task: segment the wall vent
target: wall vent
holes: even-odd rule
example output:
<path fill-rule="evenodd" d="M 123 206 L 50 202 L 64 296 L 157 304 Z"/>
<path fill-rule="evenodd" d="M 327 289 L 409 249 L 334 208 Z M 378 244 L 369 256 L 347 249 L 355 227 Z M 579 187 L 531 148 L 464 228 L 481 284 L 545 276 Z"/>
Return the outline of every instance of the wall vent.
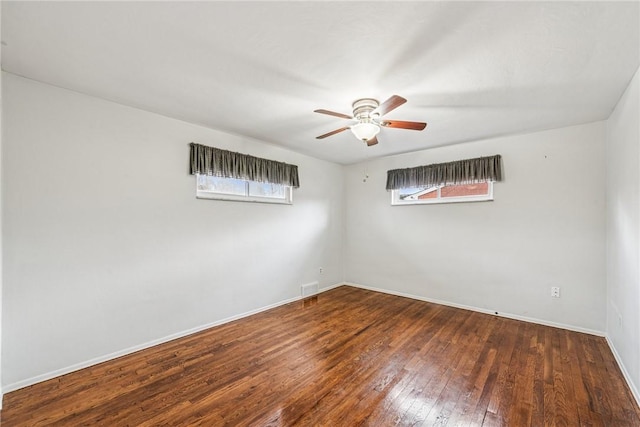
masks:
<path fill-rule="evenodd" d="M 318 293 L 319 291 L 319 283 L 317 282 L 312 282 L 312 283 L 301 285 L 301 293 L 302 297 L 306 297 L 314 295 Z"/>

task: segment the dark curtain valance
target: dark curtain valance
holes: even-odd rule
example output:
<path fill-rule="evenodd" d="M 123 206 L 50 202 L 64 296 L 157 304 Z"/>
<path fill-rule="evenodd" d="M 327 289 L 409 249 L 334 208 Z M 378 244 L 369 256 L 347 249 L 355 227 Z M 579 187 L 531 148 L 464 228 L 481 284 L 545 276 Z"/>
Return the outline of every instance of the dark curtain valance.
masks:
<path fill-rule="evenodd" d="M 386 189 L 391 190 L 405 188 L 434 186 L 439 185 L 473 183 L 491 181 L 502 181 L 502 164 L 500 154 L 488 157 L 484 157 L 416 167 L 411 168 L 390 170 L 387 173 L 387 180 Z"/>
<path fill-rule="evenodd" d="M 261 158 L 193 143 L 190 143 L 190 173 L 223 177 L 240 179 L 284 185 L 299 188 L 298 166 Z"/>

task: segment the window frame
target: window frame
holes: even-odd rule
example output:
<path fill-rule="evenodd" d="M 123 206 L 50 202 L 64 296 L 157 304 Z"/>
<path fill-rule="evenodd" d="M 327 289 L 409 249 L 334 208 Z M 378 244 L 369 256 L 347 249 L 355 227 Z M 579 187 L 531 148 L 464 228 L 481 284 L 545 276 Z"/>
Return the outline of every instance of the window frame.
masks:
<path fill-rule="evenodd" d="M 447 185 L 441 184 L 424 189 L 426 190 L 432 188 L 437 189 L 437 197 L 427 199 L 405 200 L 400 198 L 400 189 L 391 190 L 391 206 L 398 206 L 414 205 L 435 204 L 459 203 L 472 202 L 494 201 L 494 181 L 485 181 L 488 185 L 488 193 L 481 195 L 462 196 L 452 197 L 441 197 L 441 189 Z M 470 185 L 468 184 L 458 184 L 461 185 Z"/>
<path fill-rule="evenodd" d="M 293 187 L 287 185 L 262 182 L 243 179 L 230 178 L 199 174 L 195 173 L 196 181 L 196 199 L 216 200 L 227 201 L 248 202 L 257 203 L 276 204 L 293 205 Z M 202 190 L 198 189 L 198 180 L 200 176 L 210 177 L 218 179 L 230 179 L 244 181 L 245 191 L 245 195 L 223 193 L 219 192 Z M 249 191 L 250 182 L 251 183 L 275 185 L 279 185 L 284 188 L 285 198 L 265 197 L 251 195 Z"/>

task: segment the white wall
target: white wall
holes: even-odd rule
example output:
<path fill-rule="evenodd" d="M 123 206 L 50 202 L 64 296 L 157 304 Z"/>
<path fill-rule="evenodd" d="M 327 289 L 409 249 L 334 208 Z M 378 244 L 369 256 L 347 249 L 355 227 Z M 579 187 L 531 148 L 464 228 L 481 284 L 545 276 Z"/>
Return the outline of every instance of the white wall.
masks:
<path fill-rule="evenodd" d="M 7 391 L 137 346 L 300 296 L 300 285 L 318 280 L 321 287 L 341 282 L 343 275 L 342 253 L 343 167 L 269 145 L 5 74 L 4 78 L 3 199 L 4 258 L 3 383 Z M 200 200 L 195 199 L 195 178 L 188 174 L 189 141 L 299 165 L 301 187 L 294 191 L 294 206 Z"/>
<path fill-rule="evenodd" d="M 607 122 L 606 190 L 607 196 L 607 336 L 640 403 L 640 227 L 640 101 L 640 75 L 638 71 Z"/>
<path fill-rule="evenodd" d="M 516 136 L 505 137 L 384 158 L 347 167 L 346 176 L 346 227 L 345 252 L 346 280 L 361 285 L 526 318 L 602 333 L 605 329 L 605 258 L 604 155 L 605 123 L 596 123 Z M 495 154 L 503 155 L 504 181 L 494 184 L 495 201 L 487 202 L 429 205 L 390 206 L 390 195 L 385 189 L 387 170 L 463 159 Z M 561 286 L 561 299 L 550 298 L 550 286 Z"/>

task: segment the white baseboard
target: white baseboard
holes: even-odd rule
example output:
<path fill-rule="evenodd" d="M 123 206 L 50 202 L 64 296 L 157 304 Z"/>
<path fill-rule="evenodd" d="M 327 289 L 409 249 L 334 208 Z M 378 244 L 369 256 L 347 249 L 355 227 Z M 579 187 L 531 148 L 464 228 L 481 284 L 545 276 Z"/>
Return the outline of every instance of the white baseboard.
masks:
<path fill-rule="evenodd" d="M 180 332 L 125 349 L 101 356 L 66 367 L 3 386 L 1 390 L 4 394 L 76 371 L 83 369 L 111 360 L 142 350 L 156 346 L 173 340 L 191 335 L 213 327 L 227 323 L 296 301 L 304 299 L 302 296 L 298 296 L 256 309 Z M 319 293 L 327 291 L 343 285 L 343 283 L 340 283 L 319 289 Z M 0 403 L 2 399 L 3 394 L 0 394 Z"/>
<path fill-rule="evenodd" d="M 379 288 L 372 287 L 353 283 L 345 283 L 345 285 L 364 289 L 413 299 L 447 306 L 473 311 L 516 320 L 564 329 L 577 332 L 586 333 L 592 335 L 604 337 L 604 332 L 576 326 L 559 323 L 507 313 L 497 312 L 492 310 L 450 302 L 411 294 Z"/>
<path fill-rule="evenodd" d="M 319 288 L 319 293 L 326 292 L 326 291 L 334 289 L 338 287 L 348 285 L 348 284 L 344 282 L 340 282 L 340 283 L 335 284 L 324 287 Z"/>
<path fill-rule="evenodd" d="M 610 349 L 619 367 L 622 372 L 625 379 L 639 407 L 640 405 L 640 392 L 634 383 L 631 376 L 628 372 L 622 360 L 613 343 L 607 334 L 605 338 Z"/>

